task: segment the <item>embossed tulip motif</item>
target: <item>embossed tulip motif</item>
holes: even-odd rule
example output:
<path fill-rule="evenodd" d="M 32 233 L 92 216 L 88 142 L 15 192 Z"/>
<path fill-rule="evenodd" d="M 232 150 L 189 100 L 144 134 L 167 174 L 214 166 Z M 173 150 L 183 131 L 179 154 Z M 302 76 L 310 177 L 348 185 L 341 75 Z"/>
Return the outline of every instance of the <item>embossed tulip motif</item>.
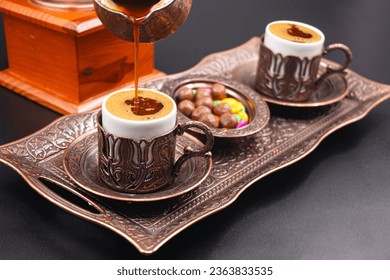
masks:
<path fill-rule="evenodd" d="M 264 93 L 277 98 L 297 101 L 306 100 L 313 91 L 317 77 L 319 61 L 320 61 L 322 56 L 318 56 L 311 59 L 303 58 L 303 59 L 293 56 L 283 56 L 280 54 L 275 54 L 269 49 L 262 44 L 261 46 L 260 59 L 264 62 L 259 64 L 258 75 L 260 90 Z"/>
<path fill-rule="evenodd" d="M 171 148 L 176 142 L 175 131 L 151 140 L 139 140 L 139 141 L 121 138 L 117 138 L 109 134 L 105 135 L 101 130 L 98 137 L 102 138 L 98 142 L 103 144 L 99 148 L 99 153 L 101 153 L 99 169 L 100 177 L 106 184 L 125 192 L 147 192 L 161 186 L 169 183 L 172 179 L 172 169 L 175 156 L 175 150 Z"/>

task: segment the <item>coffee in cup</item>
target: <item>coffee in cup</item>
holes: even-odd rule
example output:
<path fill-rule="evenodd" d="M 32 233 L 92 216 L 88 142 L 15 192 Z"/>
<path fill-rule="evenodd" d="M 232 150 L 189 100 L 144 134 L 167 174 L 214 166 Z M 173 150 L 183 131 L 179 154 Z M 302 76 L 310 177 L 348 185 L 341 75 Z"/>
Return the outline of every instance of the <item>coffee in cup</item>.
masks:
<path fill-rule="evenodd" d="M 102 107 L 102 124 L 105 130 L 117 137 L 136 139 L 150 139 L 165 133 L 171 130 L 175 127 L 177 110 L 175 101 L 167 95 L 157 91 L 149 89 L 140 88 L 138 91 L 138 101 L 135 97 L 135 90 L 131 89 L 115 92 L 107 97 L 104 101 Z"/>
<path fill-rule="evenodd" d="M 168 185 L 179 174 L 181 166 L 192 157 L 211 157 L 210 151 L 213 145 L 213 134 L 205 124 L 193 121 L 182 124 L 177 124 L 177 111 L 176 104 L 171 97 L 161 92 L 149 89 L 139 89 L 138 101 L 134 97 L 134 90 L 119 91 L 110 95 L 104 100 L 101 111 L 97 117 L 98 139 L 98 177 L 107 187 L 120 192 L 133 193 L 146 193 L 155 191 Z M 184 152 L 179 158 L 176 154 L 176 138 L 193 129 L 204 132 L 206 141 L 204 146 L 196 149 L 189 147 L 184 147 Z"/>
<path fill-rule="evenodd" d="M 276 21 L 267 25 L 263 39 L 260 45 L 260 53 L 255 82 L 256 89 L 264 94 L 276 99 L 287 101 L 296 102 L 305 101 L 309 99 L 316 87 L 316 82 L 322 77 L 318 77 L 318 70 L 322 57 L 331 51 L 338 50 L 342 51 L 346 57 L 345 63 L 336 68 L 328 66 L 326 70 L 326 74 L 337 72 L 343 72 L 349 65 L 352 59 L 352 54 L 349 48 L 342 44 L 332 44 L 324 49 L 325 36 L 319 29 L 304 23 L 293 21 Z"/>
<path fill-rule="evenodd" d="M 299 43 L 312 43 L 320 41 L 323 39 L 323 34 L 319 30 L 312 27 L 307 27 L 309 26 L 296 23 L 284 22 L 276 22 L 269 25 L 269 30 L 275 35 L 283 39 Z"/>

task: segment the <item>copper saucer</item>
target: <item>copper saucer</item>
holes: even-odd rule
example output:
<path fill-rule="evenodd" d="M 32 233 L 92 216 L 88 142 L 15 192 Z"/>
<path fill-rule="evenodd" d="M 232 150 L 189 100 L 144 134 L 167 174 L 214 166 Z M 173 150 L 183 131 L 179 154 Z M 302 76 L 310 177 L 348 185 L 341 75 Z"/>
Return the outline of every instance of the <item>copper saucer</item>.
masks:
<path fill-rule="evenodd" d="M 343 99 L 347 95 L 348 91 L 348 83 L 343 73 L 333 73 L 326 76 L 320 81 L 319 81 L 315 91 L 312 95 L 309 100 L 299 102 L 280 100 L 264 94 L 260 92 L 259 93 L 266 102 L 278 105 L 292 107 L 307 107 L 305 108 L 325 106 L 333 104 Z"/>
<path fill-rule="evenodd" d="M 97 134 L 96 129 L 84 134 L 77 138 L 69 145 L 64 154 L 63 161 L 64 168 L 66 172 L 73 181 L 82 188 L 90 192 L 100 196 L 116 200 L 132 202 L 147 202 L 163 200 L 179 196 L 192 190 L 201 184 L 206 178 L 210 172 L 212 164 L 211 157 L 206 158 L 200 157 L 190 158 L 181 168 L 179 176 L 168 186 L 159 191 L 143 194 L 133 194 L 118 192 L 108 188 L 102 183 L 98 177 L 97 172 L 98 159 Z M 186 134 L 177 138 L 177 147 L 176 149 L 177 157 L 183 154 L 184 147 L 197 147 L 202 145 L 200 141 L 191 135 Z"/>
<path fill-rule="evenodd" d="M 162 91 L 168 93 L 176 100 L 177 91 L 183 87 L 195 88 L 204 87 L 211 87 L 212 84 L 216 83 L 220 83 L 225 86 L 228 97 L 232 97 L 238 100 L 244 104 L 247 113 L 249 117 L 249 123 L 244 127 L 233 129 L 222 129 L 209 127 L 214 137 L 225 138 L 237 138 L 252 135 L 258 132 L 266 126 L 270 118 L 270 112 L 268 106 L 265 101 L 261 98 L 257 92 L 240 82 L 218 77 L 206 77 L 203 75 L 191 75 L 189 76 L 181 77 L 168 82 L 163 85 Z M 191 120 L 180 113 L 180 117 L 186 121 Z"/>

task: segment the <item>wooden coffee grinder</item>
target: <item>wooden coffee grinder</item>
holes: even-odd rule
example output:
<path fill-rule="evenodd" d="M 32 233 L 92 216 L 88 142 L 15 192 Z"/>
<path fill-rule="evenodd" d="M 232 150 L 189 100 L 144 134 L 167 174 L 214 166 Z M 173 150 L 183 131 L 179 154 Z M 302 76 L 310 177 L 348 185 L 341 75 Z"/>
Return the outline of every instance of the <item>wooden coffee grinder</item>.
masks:
<path fill-rule="evenodd" d="M 92 0 L 0 0 L 0 11 L 4 17 L 4 27 L 9 68 L 0 72 L 0 85 L 63 114 L 81 112 L 96 108 L 100 105 L 103 97 L 108 93 L 131 85 L 133 81 L 133 43 L 119 39 L 105 29 L 96 15 L 93 8 Z M 140 68 L 139 73 L 143 80 L 157 77 L 163 74 L 154 69 L 154 43 L 140 45 L 139 54 Z"/>

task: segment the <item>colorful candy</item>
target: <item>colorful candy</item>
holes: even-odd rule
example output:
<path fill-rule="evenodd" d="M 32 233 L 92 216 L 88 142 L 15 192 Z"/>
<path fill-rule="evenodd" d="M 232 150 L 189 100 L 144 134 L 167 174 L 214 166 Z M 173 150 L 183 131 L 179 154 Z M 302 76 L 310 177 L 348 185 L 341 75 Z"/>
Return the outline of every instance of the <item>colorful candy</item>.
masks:
<path fill-rule="evenodd" d="M 233 114 L 237 114 L 242 111 L 245 110 L 245 106 L 241 102 L 234 98 L 230 97 L 229 97 L 222 100 L 222 103 L 226 103 L 227 104 L 231 107 L 231 111 Z"/>
<path fill-rule="evenodd" d="M 238 124 L 236 128 L 240 128 L 244 127 L 248 125 L 248 122 L 244 120 L 241 120 Z"/>
<path fill-rule="evenodd" d="M 240 121 L 241 120 L 245 120 L 247 123 L 249 120 L 248 114 L 244 111 L 242 111 L 236 114 Z"/>

